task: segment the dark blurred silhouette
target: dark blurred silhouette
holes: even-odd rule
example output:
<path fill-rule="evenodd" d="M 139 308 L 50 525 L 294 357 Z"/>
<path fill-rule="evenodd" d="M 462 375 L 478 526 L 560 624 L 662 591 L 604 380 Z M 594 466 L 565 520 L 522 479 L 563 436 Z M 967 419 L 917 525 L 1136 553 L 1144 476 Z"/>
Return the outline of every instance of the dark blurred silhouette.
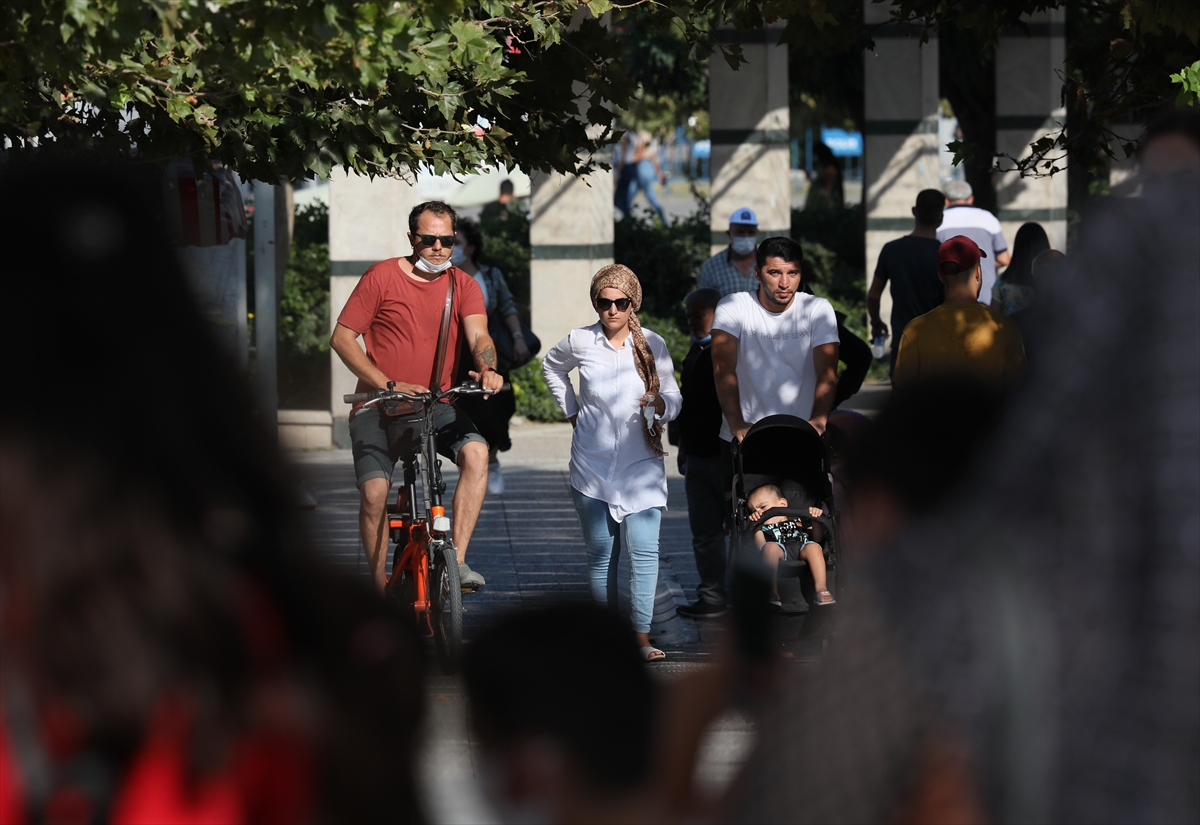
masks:
<path fill-rule="evenodd" d="M 415 745 L 422 703 L 421 664 L 414 631 L 369 592 L 315 565 L 293 525 L 287 482 L 276 447 L 253 421 L 249 391 L 197 310 L 156 212 L 153 180 L 144 167 L 11 156 L 0 180 L 0 235 L 6 255 L 3 320 L 11 346 L 0 367 L 0 623 L 2 712 L 0 716 L 0 821 L 422 821 L 414 780 Z"/>
<path fill-rule="evenodd" d="M 507 211 L 509 203 L 513 201 L 515 190 L 513 182 L 509 179 L 503 179 L 499 185 L 499 194 L 496 200 L 485 205 L 481 211 L 481 220 L 487 220 L 498 218 Z"/>
<path fill-rule="evenodd" d="M 468 649 L 463 668 L 473 729 L 482 749 L 482 770 L 490 798 L 507 822 L 642 822 L 655 818 L 647 807 L 656 720 L 655 686 L 640 654 L 638 640 L 628 621 L 599 605 L 581 601 L 510 615 L 488 630 Z"/>
<path fill-rule="evenodd" d="M 812 181 L 806 199 L 805 209 L 818 209 L 841 208 L 844 204 L 843 174 L 840 163 L 830 147 L 822 142 L 813 145 L 813 164 Z"/>
<path fill-rule="evenodd" d="M 1031 282 L 1036 289 L 1043 289 L 1048 287 L 1050 282 L 1061 273 L 1065 266 L 1066 255 L 1059 250 L 1047 249 L 1034 257 L 1030 265 Z"/>
<path fill-rule="evenodd" d="M 940 498 L 908 494 L 909 474 L 896 492 L 910 515 L 932 504 L 890 547 L 880 548 L 854 599 L 842 600 L 838 639 L 811 678 L 796 680 L 775 715 L 759 726 L 763 736 L 728 801 L 727 820 L 743 822 L 1196 822 L 1200 817 L 1200 672 L 1200 362 L 1200 187 L 1188 167 L 1144 180 L 1144 202 L 1108 204 L 1091 217 L 1065 270 L 1047 286 L 1030 340 L 1039 356 L 995 429 Z M 928 458 L 914 446 L 893 441 L 890 476 Z M 913 425 L 932 417 L 908 416 Z"/>

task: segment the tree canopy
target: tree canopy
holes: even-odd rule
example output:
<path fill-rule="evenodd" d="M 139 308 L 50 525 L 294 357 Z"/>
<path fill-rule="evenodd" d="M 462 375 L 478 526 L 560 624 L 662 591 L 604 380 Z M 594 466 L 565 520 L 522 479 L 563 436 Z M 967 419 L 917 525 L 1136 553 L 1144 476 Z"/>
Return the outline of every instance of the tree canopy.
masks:
<path fill-rule="evenodd" d="M 405 173 L 424 166 L 436 172 L 467 172 L 486 164 L 575 171 L 578 154 L 602 146 L 613 121 L 612 109 L 626 103 L 631 85 L 616 58 L 618 45 L 582 3 L 569 0 L 405 0 L 351 3 L 274 0 L 16 0 L 0 12 L 0 127 L 15 147 L 44 143 L 112 149 L 145 159 L 210 156 L 250 177 L 266 180 L 323 176 L 339 164 L 367 174 Z M 577 117 L 579 92 L 589 104 L 584 114 L 594 131 Z M 603 14 L 607 0 L 593 0 L 589 8 Z"/>
<path fill-rule="evenodd" d="M 718 20 L 745 31 L 785 19 L 784 41 L 804 49 L 816 42 L 872 45 L 854 0 L 611 0 L 394 0 L 390 3 L 311 0 L 9 0 L 0 15 L 0 134 L 10 145 L 100 148 L 151 161 L 180 157 L 219 159 L 246 177 L 269 181 L 324 176 L 336 165 L 367 174 L 406 174 L 418 169 L 465 174 L 487 165 L 578 173 L 592 168 L 591 155 L 611 142 L 619 114 L 642 88 L 663 87 L 664 71 L 682 76 L 675 85 L 698 97 L 696 67 L 716 49 L 737 66 L 740 49 L 716 44 L 711 32 Z M 1072 0 L 1069 13 L 1094 21 L 1083 40 L 1069 45 L 1065 98 L 1078 123 L 1046 144 L 1028 168 L 1064 152 L 1093 161 L 1106 125 L 1141 115 L 1178 95 L 1169 78 L 1194 59 L 1200 31 L 1200 6 L 1192 0 Z M 897 0 L 893 17 L 935 28 L 953 13 L 955 26 L 974 29 L 990 40 L 1021 25 L 1022 15 L 1063 4 L 1066 0 L 981 0 L 951 5 L 939 0 Z M 637 44 L 655 46 L 643 61 L 627 54 Z"/>

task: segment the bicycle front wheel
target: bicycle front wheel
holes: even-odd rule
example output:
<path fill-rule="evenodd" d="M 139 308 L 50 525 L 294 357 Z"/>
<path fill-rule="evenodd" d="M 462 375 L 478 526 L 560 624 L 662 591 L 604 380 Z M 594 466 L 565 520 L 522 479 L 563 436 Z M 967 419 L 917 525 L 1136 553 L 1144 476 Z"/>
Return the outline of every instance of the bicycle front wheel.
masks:
<path fill-rule="evenodd" d="M 431 621 L 439 663 L 443 672 L 447 674 L 456 673 L 461 661 L 463 626 L 462 596 L 456 549 L 451 541 L 447 540 L 433 553 L 431 574 Z"/>

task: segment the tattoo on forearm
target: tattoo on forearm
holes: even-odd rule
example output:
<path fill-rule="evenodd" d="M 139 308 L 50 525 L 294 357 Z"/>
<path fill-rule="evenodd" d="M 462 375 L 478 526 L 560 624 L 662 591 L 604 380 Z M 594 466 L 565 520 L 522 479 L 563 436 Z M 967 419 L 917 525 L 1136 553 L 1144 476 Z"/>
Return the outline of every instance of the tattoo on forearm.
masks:
<path fill-rule="evenodd" d="M 496 354 L 493 346 L 489 344 L 476 353 L 477 366 L 482 367 L 486 367 L 494 370 L 496 363 Z"/>

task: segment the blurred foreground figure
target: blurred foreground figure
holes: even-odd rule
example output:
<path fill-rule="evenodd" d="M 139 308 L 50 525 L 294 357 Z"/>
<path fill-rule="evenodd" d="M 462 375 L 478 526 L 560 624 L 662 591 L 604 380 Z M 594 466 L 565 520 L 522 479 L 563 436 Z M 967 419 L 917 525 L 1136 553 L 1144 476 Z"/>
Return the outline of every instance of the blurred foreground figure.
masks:
<path fill-rule="evenodd" d="M 1046 284 L 1029 341 L 1040 357 L 958 486 L 878 553 L 853 596 L 842 601 L 839 634 L 817 672 L 793 681 L 790 696 L 762 728 L 762 738 L 728 804 L 726 819 L 739 822 L 1197 822 L 1200 814 L 1200 381 L 1200 176 L 1182 163 L 1145 182 L 1145 200 L 1113 202 L 1092 218 L 1065 268 Z"/>
<path fill-rule="evenodd" d="M 654 685 L 639 649 L 639 641 L 627 620 L 595 603 L 573 603 L 513 615 L 500 622 L 470 647 L 463 665 L 472 725 L 482 750 L 481 770 L 488 795 L 506 823 L 645 822 L 662 820 L 649 798 L 656 705 Z"/>
<path fill-rule="evenodd" d="M 421 704 L 420 661 L 413 632 L 368 593 L 320 569 L 297 547 L 277 451 L 252 420 L 248 394 L 196 309 L 149 201 L 139 196 L 136 169 L 12 158 L 0 181 L 0 236 L 5 252 L 3 324 L 12 346 L 0 371 L 0 822 L 267 823 L 420 821 L 412 766 Z"/>

